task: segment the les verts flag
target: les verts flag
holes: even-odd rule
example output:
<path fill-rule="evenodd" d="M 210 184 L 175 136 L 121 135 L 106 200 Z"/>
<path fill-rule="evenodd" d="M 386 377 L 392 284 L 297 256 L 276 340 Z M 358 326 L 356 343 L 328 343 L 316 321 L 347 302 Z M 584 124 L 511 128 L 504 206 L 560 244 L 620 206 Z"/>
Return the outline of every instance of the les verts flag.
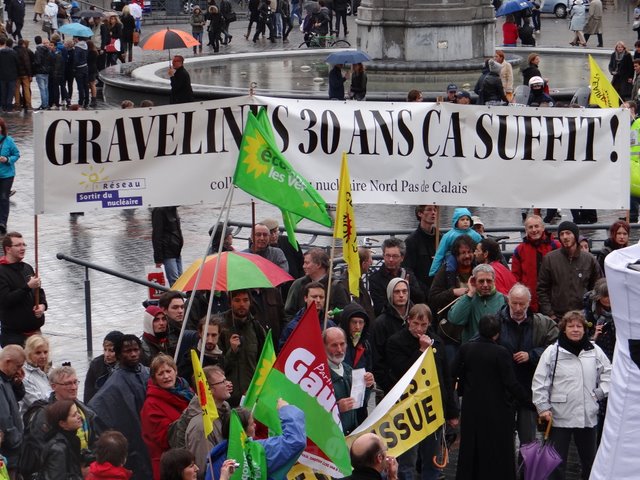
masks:
<path fill-rule="evenodd" d="M 231 480 L 266 480 L 267 476 L 266 456 L 263 445 L 248 438 L 243 428 L 240 420 L 236 411 L 232 410 L 230 421 L 229 440 L 227 454 L 227 458 L 235 460 L 239 465 L 231 476 Z"/>
<path fill-rule="evenodd" d="M 332 227 L 332 221 L 326 209 L 326 204 L 322 198 L 306 179 L 295 171 L 276 146 L 273 137 L 273 133 L 264 129 L 264 117 L 261 122 L 250 112 L 249 112 L 240 147 L 233 183 L 244 191 L 289 213 L 302 218 L 306 218 L 312 221 L 327 227 Z"/>

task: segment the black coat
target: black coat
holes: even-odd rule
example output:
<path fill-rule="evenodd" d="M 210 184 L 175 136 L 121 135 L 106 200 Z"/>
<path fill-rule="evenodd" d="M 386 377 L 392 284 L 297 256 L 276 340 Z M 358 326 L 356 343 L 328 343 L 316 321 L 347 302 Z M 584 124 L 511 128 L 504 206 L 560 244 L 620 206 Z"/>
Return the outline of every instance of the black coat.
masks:
<path fill-rule="evenodd" d="M 524 404 L 530 401 L 530 395 L 516 379 L 511 356 L 505 348 L 488 339 L 480 337 L 461 346 L 455 361 L 454 378 L 458 378 L 459 394 L 463 397 L 461 421 L 461 439 L 456 480 L 475 479 L 490 479 L 515 480 L 516 465 L 513 438 L 515 423 L 515 407 L 514 398 Z"/>
<path fill-rule="evenodd" d="M 0 49 L 0 80 L 5 81 L 12 81 L 17 79 L 18 75 L 18 57 L 15 51 L 12 48 L 4 47 Z"/>
<path fill-rule="evenodd" d="M 493 72 L 489 72 L 485 78 L 483 83 L 482 90 L 482 94 L 483 100 L 485 104 L 490 101 L 500 101 L 507 102 L 503 86 L 502 81 L 498 74 Z"/>
<path fill-rule="evenodd" d="M 397 383 L 421 355 L 419 340 L 407 328 L 403 329 L 391 336 L 387 343 L 387 357 L 390 367 L 392 382 Z M 453 382 L 451 377 L 449 365 L 444 344 L 440 338 L 432 331 L 426 332 L 433 341 L 434 356 L 438 375 L 445 418 L 450 419 L 459 417 L 459 410 L 453 394 Z"/>
<path fill-rule="evenodd" d="M 154 263 L 161 263 L 167 259 L 180 257 L 182 248 L 184 243 L 180 223 L 180 218 L 176 207 L 157 207 L 152 210 L 152 239 L 154 259 Z"/>
<path fill-rule="evenodd" d="M 373 303 L 375 315 L 380 315 L 387 304 L 388 306 L 387 287 L 392 278 L 400 277 L 408 280 L 411 301 L 415 304 L 426 302 L 425 296 L 414 272 L 408 268 L 402 268 L 399 274 L 393 274 L 382 265 L 380 268 L 369 277 L 369 290 Z"/>
<path fill-rule="evenodd" d="M 51 432 L 52 436 L 48 441 L 45 447 L 43 455 L 43 469 L 41 472 L 46 480 L 80 480 L 83 478 L 81 470 L 80 441 L 74 432 L 70 432 L 56 429 Z"/>
<path fill-rule="evenodd" d="M 189 74 L 184 67 L 177 68 L 174 74 L 170 79 L 171 87 L 170 104 L 188 103 L 193 101 L 193 93 Z"/>
<path fill-rule="evenodd" d="M 44 325 L 45 317 L 36 318 L 33 312 L 34 300 L 34 290 L 27 287 L 27 282 L 35 273 L 33 269 L 29 264 L 22 262 L 0 264 L 0 321 L 4 332 L 21 334 L 38 330 Z M 45 310 L 47 304 L 44 290 L 40 289 L 39 303 L 45 305 Z"/>
<path fill-rule="evenodd" d="M 429 277 L 429 273 L 433 258 L 436 253 L 436 242 L 435 227 L 432 235 L 427 233 L 420 226 L 405 239 L 406 250 L 406 254 L 402 265 L 414 271 L 417 280 L 426 296 L 428 294 L 433 278 Z"/>

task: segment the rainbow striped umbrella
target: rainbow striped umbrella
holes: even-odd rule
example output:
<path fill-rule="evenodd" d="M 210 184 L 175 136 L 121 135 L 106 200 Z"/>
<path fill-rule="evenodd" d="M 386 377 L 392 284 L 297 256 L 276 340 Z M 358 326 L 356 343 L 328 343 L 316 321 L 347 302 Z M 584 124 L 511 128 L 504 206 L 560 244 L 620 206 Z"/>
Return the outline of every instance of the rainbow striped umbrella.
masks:
<path fill-rule="evenodd" d="M 215 289 L 219 291 L 230 291 L 249 288 L 270 288 L 294 279 L 288 273 L 267 259 L 255 254 L 240 252 L 223 252 L 219 254 L 207 256 L 202 274 L 196 286 L 196 281 L 200 267 L 202 263 L 202 259 L 197 260 L 189 266 L 187 270 L 173 284 L 172 289 L 180 291 L 205 290 L 211 290 L 215 268 L 220 260 L 220 264 Z"/>

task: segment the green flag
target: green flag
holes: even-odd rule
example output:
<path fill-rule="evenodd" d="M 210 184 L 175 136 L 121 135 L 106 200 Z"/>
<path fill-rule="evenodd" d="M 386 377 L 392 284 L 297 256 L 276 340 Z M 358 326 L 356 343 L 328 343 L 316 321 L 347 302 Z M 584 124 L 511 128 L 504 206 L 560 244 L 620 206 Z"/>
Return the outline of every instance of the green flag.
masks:
<path fill-rule="evenodd" d="M 241 144 L 233 182 L 237 186 L 248 193 L 291 213 L 328 227 L 332 227 L 332 220 L 327 212 L 326 203 L 309 182 L 296 172 L 275 145 L 273 139 L 273 133 L 265 129 L 253 114 L 249 112 Z"/>
<path fill-rule="evenodd" d="M 250 410 L 252 410 L 263 387 L 264 383 L 270 372 L 276 360 L 275 350 L 274 348 L 272 336 L 272 330 L 270 329 L 267 333 L 262 351 L 255 369 L 253 377 L 242 402 L 242 406 Z M 278 417 L 276 412 L 275 418 L 277 419 Z"/>
<path fill-rule="evenodd" d="M 227 454 L 227 458 L 235 460 L 239 465 L 231 477 L 231 480 L 266 480 L 267 476 L 266 456 L 263 445 L 250 439 L 249 439 L 243 428 L 240 420 L 236 411 L 232 411 L 230 421 L 229 440 Z"/>

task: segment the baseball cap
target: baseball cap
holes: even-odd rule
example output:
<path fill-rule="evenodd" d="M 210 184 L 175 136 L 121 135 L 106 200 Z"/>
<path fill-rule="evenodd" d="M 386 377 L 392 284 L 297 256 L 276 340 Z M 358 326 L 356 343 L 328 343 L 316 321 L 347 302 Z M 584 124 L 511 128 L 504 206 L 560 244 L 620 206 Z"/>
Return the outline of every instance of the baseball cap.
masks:
<path fill-rule="evenodd" d="M 458 97 L 462 97 L 470 99 L 471 98 L 469 92 L 461 90 L 462 91 L 457 91 L 456 96 Z"/>
<path fill-rule="evenodd" d="M 453 84 L 449 84 L 447 88 L 447 91 L 457 91 L 458 89 L 457 85 Z"/>

